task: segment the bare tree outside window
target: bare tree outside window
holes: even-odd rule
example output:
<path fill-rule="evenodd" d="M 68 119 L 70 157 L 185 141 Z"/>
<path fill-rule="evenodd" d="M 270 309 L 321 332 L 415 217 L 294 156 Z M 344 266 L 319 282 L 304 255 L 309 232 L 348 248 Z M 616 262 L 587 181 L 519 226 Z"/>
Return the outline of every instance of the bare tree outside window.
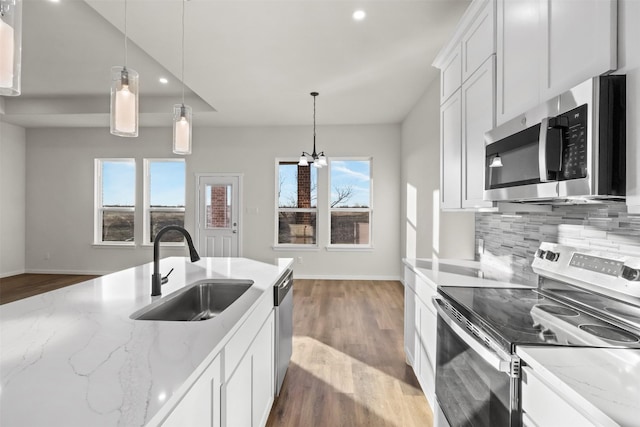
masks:
<path fill-rule="evenodd" d="M 331 232 L 330 241 L 331 245 L 371 245 L 371 222 L 372 212 L 371 205 L 372 190 L 371 159 L 330 159 L 330 177 L 332 188 L 330 199 L 330 228 Z"/>

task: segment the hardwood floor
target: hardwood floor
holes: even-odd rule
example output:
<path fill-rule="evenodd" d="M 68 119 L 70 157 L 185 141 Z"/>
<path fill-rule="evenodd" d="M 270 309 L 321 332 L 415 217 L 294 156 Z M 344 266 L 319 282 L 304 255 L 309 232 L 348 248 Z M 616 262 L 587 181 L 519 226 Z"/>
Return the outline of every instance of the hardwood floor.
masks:
<path fill-rule="evenodd" d="M 432 412 L 419 386 L 410 366 L 406 365 L 403 347 L 403 287 L 399 281 L 330 281 L 296 280 L 294 284 L 294 324 L 293 355 L 280 395 L 275 402 L 267 423 L 267 427 L 307 426 L 432 426 Z"/>
<path fill-rule="evenodd" d="M 75 284 L 98 277 L 93 275 L 70 275 L 48 274 L 22 274 L 5 278 L 0 278 L 0 304 L 4 304 L 46 292 Z"/>

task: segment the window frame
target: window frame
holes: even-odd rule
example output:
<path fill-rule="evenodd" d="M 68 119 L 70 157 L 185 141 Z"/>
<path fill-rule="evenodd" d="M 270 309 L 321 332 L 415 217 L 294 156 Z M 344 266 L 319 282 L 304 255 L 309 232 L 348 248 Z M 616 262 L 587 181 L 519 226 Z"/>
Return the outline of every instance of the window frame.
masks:
<path fill-rule="evenodd" d="M 143 204 L 142 209 L 143 227 L 142 246 L 153 246 L 155 242 L 151 242 L 151 212 L 183 212 L 186 220 L 186 160 L 182 158 L 143 158 Z M 154 208 L 150 206 L 151 188 L 151 182 L 150 167 L 152 162 L 170 162 L 183 163 L 185 171 L 185 207 L 181 208 Z M 168 242 L 162 241 L 161 246 L 170 246 L 181 247 L 185 246 L 185 242 Z"/>
<path fill-rule="evenodd" d="M 135 158 L 94 158 L 94 227 L 93 246 L 100 246 L 135 247 L 136 243 L 135 232 L 136 234 L 136 227 L 135 214 L 136 210 L 137 168 L 137 163 Z M 123 207 L 107 207 L 103 206 L 103 164 L 106 162 L 132 163 L 134 168 L 134 206 L 129 208 Z M 132 241 L 103 241 L 103 220 L 105 211 L 112 212 L 132 212 L 134 216 L 134 228 L 133 233 L 134 237 Z"/>
<path fill-rule="evenodd" d="M 275 207 L 274 224 L 274 249 L 281 250 L 295 249 L 298 250 L 319 250 L 319 238 L 320 236 L 318 232 L 320 215 L 319 210 L 318 189 L 316 189 L 316 208 L 280 208 L 279 201 L 280 169 L 281 163 L 298 163 L 299 158 L 284 157 L 286 158 L 275 158 L 275 165 L 274 202 Z M 281 212 L 302 213 L 306 212 L 315 213 L 316 226 L 315 235 L 315 243 L 279 243 L 279 218 Z M 319 173 L 317 176 L 317 183 L 319 186 Z M 310 163 L 309 167 L 313 167 Z"/>
<path fill-rule="evenodd" d="M 357 156 L 333 157 L 328 158 L 327 173 L 328 188 L 327 191 L 327 236 L 328 236 L 326 249 L 329 251 L 366 251 L 374 248 L 373 230 L 374 216 L 374 164 L 372 156 Z M 369 161 L 369 208 L 331 208 L 332 181 L 331 167 L 333 163 L 342 161 Z M 368 223 L 369 241 L 367 244 L 353 244 L 331 243 L 332 215 L 333 212 L 365 212 L 369 213 L 369 225 Z"/>

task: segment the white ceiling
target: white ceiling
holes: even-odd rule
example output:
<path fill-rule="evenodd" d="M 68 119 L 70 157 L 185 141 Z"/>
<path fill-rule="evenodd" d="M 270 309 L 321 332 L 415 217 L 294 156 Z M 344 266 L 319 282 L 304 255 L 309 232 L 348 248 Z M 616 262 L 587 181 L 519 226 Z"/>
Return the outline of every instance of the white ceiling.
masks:
<path fill-rule="evenodd" d="M 237 126 L 309 124 L 312 120 L 313 102 L 309 92 L 318 90 L 317 124 L 352 124 L 397 123 L 403 120 L 429 84 L 439 74 L 431 66 L 434 57 L 453 32 L 455 25 L 468 5 L 469 0 L 359 0 L 190 0 L 185 5 L 185 82 L 187 86 L 187 103 L 194 108 L 194 125 Z M 124 64 L 124 0 L 23 0 L 23 29 L 22 96 L 4 98 L 5 121 L 28 127 L 69 126 L 108 127 L 110 66 Z M 140 73 L 141 126 L 170 126 L 172 105 L 181 101 L 181 0 L 127 0 L 128 66 Z M 367 15 L 364 21 L 355 22 L 351 17 L 355 9 L 363 9 Z M 164 86 L 157 81 L 162 75 L 170 80 Z"/>

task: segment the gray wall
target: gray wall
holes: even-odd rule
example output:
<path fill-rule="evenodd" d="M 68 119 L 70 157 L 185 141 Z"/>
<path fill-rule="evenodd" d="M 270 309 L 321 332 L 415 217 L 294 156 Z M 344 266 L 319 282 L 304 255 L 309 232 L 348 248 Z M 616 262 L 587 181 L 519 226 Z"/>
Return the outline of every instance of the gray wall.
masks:
<path fill-rule="evenodd" d="M 25 191 L 26 151 L 25 130 L 21 127 L 5 123 L 0 121 L 0 278 L 25 272 L 25 214 L 26 198 Z"/>
<path fill-rule="evenodd" d="M 299 252 L 273 251 L 275 219 L 275 157 L 288 157 L 296 159 L 301 150 L 311 150 L 312 134 L 309 126 L 293 127 L 195 128 L 193 154 L 187 157 L 186 228 L 194 230 L 195 173 L 242 173 L 244 189 L 243 206 L 243 256 L 266 261 L 279 257 L 303 256 L 303 263 L 294 265 L 298 277 L 375 278 L 400 278 L 399 197 L 400 175 L 400 125 L 365 125 L 361 126 L 320 126 L 317 131 L 319 148 L 331 156 L 373 156 L 374 191 L 373 234 L 374 246 L 372 250 L 353 252 L 326 251 L 327 232 L 320 231 L 319 250 Z M 27 129 L 26 162 L 27 166 L 26 269 L 33 272 L 105 273 L 148 262 L 152 259 L 152 248 L 147 246 L 131 248 L 110 248 L 93 246 L 93 158 L 132 157 L 138 159 L 138 187 L 142 185 L 142 158 L 176 157 L 171 153 L 171 132 L 169 128 L 142 128 L 137 139 L 112 137 L 106 129 Z M 185 255 L 185 248 L 163 248 L 161 256 Z M 320 206 L 321 230 L 327 227 L 326 206 Z M 325 168 L 319 174 L 319 180 L 327 179 Z M 142 230 L 138 226 L 135 236 L 140 240 Z M 142 192 L 138 190 L 138 203 L 142 203 Z M 136 224 L 142 224 L 140 212 Z"/>
<path fill-rule="evenodd" d="M 402 178 L 400 191 L 401 195 L 401 256 L 409 258 L 445 258 L 474 259 L 474 214 L 469 212 L 440 212 L 439 207 L 440 136 L 439 123 L 440 110 L 439 101 L 439 80 L 435 80 L 428 88 L 402 124 L 401 169 Z"/>

